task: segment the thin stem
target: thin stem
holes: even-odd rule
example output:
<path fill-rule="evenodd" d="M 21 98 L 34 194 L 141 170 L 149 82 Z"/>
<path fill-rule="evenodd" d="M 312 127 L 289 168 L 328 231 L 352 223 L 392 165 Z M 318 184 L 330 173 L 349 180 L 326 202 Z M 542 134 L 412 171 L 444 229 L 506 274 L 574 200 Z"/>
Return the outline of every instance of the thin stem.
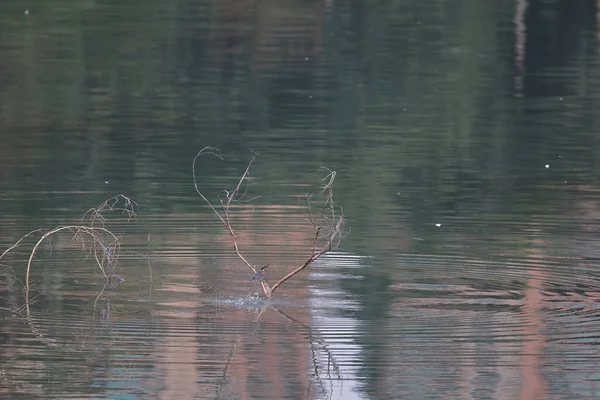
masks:
<path fill-rule="evenodd" d="M 218 199 L 221 206 L 222 212 L 221 214 L 208 199 L 199 189 L 197 181 L 196 170 L 196 160 L 202 155 L 211 154 L 222 160 L 224 159 L 218 154 L 219 149 L 212 147 L 205 147 L 196 155 L 192 163 L 194 187 L 196 191 L 207 204 L 213 212 L 226 227 L 232 239 L 235 251 L 239 259 L 243 261 L 246 266 L 255 274 L 257 271 L 255 267 L 243 256 L 239 248 L 236 235 L 231 223 L 229 215 L 229 210 L 232 202 L 239 192 L 244 181 L 248 178 L 249 174 L 250 168 L 256 157 L 253 157 L 248 164 L 243 174 L 239 180 L 237 185 L 233 191 L 225 191 L 227 200 L 225 203 L 222 199 Z M 261 281 L 261 286 L 266 297 L 270 297 L 270 288 L 267 282 Z"/>
<path fill-rule="evenodd" d="M 272 295 L 279 286 L 299 273 L 338 244 L 342 237 L 343 221 L 343 216 L 336 217 L 335 208 L 333 198 L 333 191 L 332 187 L 336 176 L 336 172 L 324 167 L 322 167 L 330 172 L 324 179 L 328 180 L 320 194 L 326 193 L 326 198 L 319 214 L 322 222 L 332 227 L 328 233 L 326 241 L 321 249 L 317 251 L 317 241 L 322 229 L 320 225 L 318 225 L 313 221 L 312 216 L 309 216 L 309 222 L 315 227 L 315 235 L 313 241 L 312 249 L 310 257 L 301 265 L 286 275 L 274 284 L 271 288 L 270 294 Z M 311 196 L 307 196 L 308 206 L 310 212 L 310 204 Z M 326 210 L 329 210 L 331 219 L 325 216 Z"/>

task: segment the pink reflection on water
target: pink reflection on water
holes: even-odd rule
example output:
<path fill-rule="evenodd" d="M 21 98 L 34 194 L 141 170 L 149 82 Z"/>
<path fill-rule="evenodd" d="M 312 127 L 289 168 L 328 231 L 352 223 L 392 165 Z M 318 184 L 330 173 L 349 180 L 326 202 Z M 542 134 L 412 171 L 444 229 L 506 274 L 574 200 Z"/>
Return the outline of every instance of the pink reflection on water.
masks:
<path fill-rule="evenodd" d="M 523 334 L 528 340 L 524 343 L 523 350 L 523 357 L 521 363 L 521 369 L 523 384 L 520 394 L 520 398 L 524 400 L 541 399 L 547 398 L 547 384 L 542 373 L 542 364 L 541 357 L 544 353 L 544 349 L 546 345 L 546 341 L 542 331 L 545 325 L 541 314 L 544 303 L 542 288 L 543 282 L 548 279 L 543 268 L 532 268 L 529 272 L 529 278 L 525 292 L 525 305 L 523 309 L 526 315 L 526 322 Z M 535 260 L 544 260 L 545 256 L 540 248 L 547 247 L 543 240 L 533 239 L 531 258 Z"/>

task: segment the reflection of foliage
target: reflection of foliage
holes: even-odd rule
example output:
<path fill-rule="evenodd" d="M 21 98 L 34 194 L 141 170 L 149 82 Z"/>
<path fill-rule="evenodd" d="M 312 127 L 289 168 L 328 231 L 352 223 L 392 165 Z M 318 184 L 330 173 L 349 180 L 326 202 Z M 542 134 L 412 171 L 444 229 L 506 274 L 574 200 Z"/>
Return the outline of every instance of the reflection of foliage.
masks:
<path fill-rule="evenodd" d="M 285 36 L 285 24 L 269 13 L 270 21 L 279 33 L 266 29 L 260 3 L 244 2 L 243 9 L 193 0 L 176 0 L 170 3 L 138 2 L 37 2 L 27 15 L 19 2 L 1 3 L 0 41 L 12 44 L 2 49 L 0 92 L 0 173 L 11 173 L 13 189 L 53 184 L 52 190 L 92 189 L 114 161 L 120 163 L 122 184 L 138 192 L 135 197 L 149 199 L 147 208 L 165 210 L 192 208 L 195 203 L 172 202 L 172 195 L 190 198 L 185 186 L 156 183 L 185 181 L 190 171 L 180 158 L 193 156 L 189 149 L 208 142 L 230 152 L 257 141 L 265 158 L 276 152 L 272 161 L 254 167 L 256 174 L 271 182 L 313 181 L 297 164 L 333 166 L 348 179 L 338 182 L 337 193 L 343 198 L 348 218 L 364 233 L 348 240 L 378 242 L 377 233 L 401 213 L 417 228 L 432 216 L 456 216 L 466 209 L 471 213 L 528 216 L 537 208 L 557 213 L 566 205 L 548 194 L 548 177 L 538 168 L 559 153 L 578 183 L 599 172 L 594 163 L 598 151 L 594 91 L 585 89 L 596 86 L 597 71 L 588 65 L 591 56 L 595 56 L 594 41 L 581 40 L 585 24 L 564 24 L 573 43 L 564 61 L 573 72 L 552 90 L 572 94 L 562 102 L 541 98 L 522 103 L 512 95 L 513 63 L 512 55 L 514 3 L 493 4 L 474 1 L 451 5 L 441 0 L 362 3 L 336 2 L 332 7 L 316 11 L 309 26 L 322 25 L 320 51 L 308 61 L 291 63 L 272 53 L 288 51 L 267 35 Z M 546 11 L 530 17 L 540 25 L 527 27 L 529 32 L 560 25 L 562 16 L 549 5 Z M 27 200 L 15 202 L 7 212 L 33 214 L 37 208 Z M 538 126 L 523 122 L 528 112 L 543 115 Z M 265 54 L 256 48 L 255 37 L 273 44 Z M 56 176 L 69 176 L 73 166 L 83 166 L 84 173 L 66 180 Z M 227 166 L 226 175 L 241 167 L 241 161 Z M 364 193 L 377 194 L 373 201 Z"/>
<path fill-rule="evenodd" d="M 291 63 L 279 53 L 266 58 L 256 47 L 257 30 L 267 34 L 253 5 L 249 12 L 237 12 L 233 29 L 218 25 L 227 19 L 209 2 L 192 0 L 107 2 L 37 1 L 27 16 L 21 2 L 3 2 L 0 6 L 0 41 L 11 45 L 3 47 L 0 68 L 0 177 L 9 174 L 15 193 L 29 193 L 32 186 L 43 188 L 51 182 L 53 190 L 99 189 L 94 182 L 118 162 L 123 186 L 131 187 L 153 212 L 198 212 L 186 184 L 190 168 L 180 160 L 194 156 L 189 150 L 208 142 L 229 151 L 257 144 L 264 155 L 277 153 L 273 161 L 255 166 L 255 173 L 271 182 L 315 181 L 297 165 L 333 165 L 344 177 L 335 189 L 344 202 L 346 216 L 361 234 L 347 238 L 351 246 L 367 252 L 387 239 L 390 251 L 373 252 L 379 256 L 401 251 L 394 228 L 409 224 L 416 231 L 434 216 L 465 217 L 475 216 L 487 232 L 502 228 L 498 221 L 524 222 L 537 212 L 560 215 L 577 196 L 568 190 L 556 190 L 556 181 L 542 169 L 547 157 L 561 155 L 570 186 L 599 177 L 600 142 L 597 138 L 597 42 L 591 38 L 594 26 L 567 21 L 573 14 L 553 9 L 586 2 L 530 2 L 529 18 L 539 26 L 528 26 L 529 50 L 539 52 L 528 60 L 547 61 L 554 56 L 543 41 L 569 30 L 556 70 L 528 69 L 533 86 L 546 87 L 544 79 L 553 79 L 552 97 L 540 92 L 522 102 L 512 94 L 514 2 L 449 2 L 445 0 L 370 2 L 336 1 L 324 12 L 322 52 L 310 60 Z M 358 286 L 345 282 L 345 289 L 359 295 L 363 317 L 384 322 L 390 300 L 388 278 L 377 265 Z M 27 198 L 8 203 L 2 214 L 33 215 L 38 208 Z M 233 47 L 225 50 L 213 37 L 226 30 L 238 33 L 227 38 Z M 226 176 L 243 167 L 241 161 L 227 166 Z M 284 51 L 274 39 L 270 52 Z M 209 192 L 216 187 L 211 179 L 203 184 Z M 84 166 L 81 174 L 71 174 L 75 166 Z"/>
<path fill-rule="evenodd" d="M 174 189 L 140 183 L 168 173 L 183 181 L 188 173 L 179 161 L 186 149 L 208 141 L 225 149 L 262 138 L 270 140 L 264 146 L 277 146 L 280 140 L 294 140 L 298 148 L 311 150 L 300 155 L 308 165 L 342 163 L 353 181 L 338 189 L 352 218 L 367 231 L 379 226 L 388 213 L 365 205 L 363 193 L 380 193 L 380 207 L 395 208 L 394 194 L 410 187 L 411 193 L 399 199 L 414 204 L 415 225 L 425 215 L 440 212 L 457 213 L 465 201 L 477 208 L 482 196 L 520 189 L 511 177 L 532 163 L 524 158 L 515 164 L 508 148 L 544 144 L 537 132 L 512 129 L 518 121 L 505 88 L 511 81 L 511 59 L 505 59 L 507 40 L 497 33 L 497 27 L 512 19 L 513 4 L 493 5 L 474 1 L 450 7 L 443 1 L 381 3 L 374 7 L 353 3 L 336 2 L 322 22 L 323 10 L 315 9 L 311 25 L 327 32 L 313 61 L 293 64 L 265 57 L 286 47 L 270 47 L 267 55 L 257 51 L 251 38 L 273 34 L 249 16 L 264 13 L 259 4 L 244 2 L 248 12 L 238 13 L 200 1 L 180 0 L 166 5 L 153 1 L 109 4 L 56 2 L 39 4 L 24 16 L 21 5 L 7 5 L 0 15 L 0 38 L 12 45 L 3 50 L 2 76 L 10 77 L 0 83 L 0 124 L 9 126 L 8 132 L 39 126 L 50 135 L 28 135 L 25 147 L 15 133 L 4 140 L 0 155 L 16 154 L 17 159 L 35 159 L 29 152 L 43 147 L 58 153 L 72 146 L 86 146 L 79 132 L 88 130 L 93 147 L 67 153 L 68 160 L 47 165 L 53 178 L 74 164 L 87 165 L 88 174 L 104 168 L 100 160 L 118 159 L 132 175 L 123 177 L 136 186 L 143 198 L 165 198 L 153 195 L 153 191 Z M 293 163 L 281 162 L 279 169 L 257 166 L 256 173 L 272 181 L 309 180 Z M 296 118 L 322 134 L 298 134 Z M 580 114 L 593 112 L 585 95 L 575 107 Z M 153 200 L 162 208 L 175 207 L 169 200 Z M 11 157 L 0 157 L 0 163 L 15 168 Z M 224 29 L 232 35 L 225 44 L 219 35 Z M 510 207 L 511 201 L 499 201 L 491 207 Z M 559 113 L 553 117 L 559 126 L 567 116 Z M 29 166 L 20 166 L 17 173 L 27 173 Z M 284 26 L 269 14 L 273 26 Z M 302 10 L 309 22 L 312 10 Z M 282 120 L 271 130 L 273 119 Z M 528 141 L 528 134 L 536 135 L 534 142 Z M 582 69 L 581 76 L 595 77 Z M 265 73 L 253 75 L 255 67 Z"/>

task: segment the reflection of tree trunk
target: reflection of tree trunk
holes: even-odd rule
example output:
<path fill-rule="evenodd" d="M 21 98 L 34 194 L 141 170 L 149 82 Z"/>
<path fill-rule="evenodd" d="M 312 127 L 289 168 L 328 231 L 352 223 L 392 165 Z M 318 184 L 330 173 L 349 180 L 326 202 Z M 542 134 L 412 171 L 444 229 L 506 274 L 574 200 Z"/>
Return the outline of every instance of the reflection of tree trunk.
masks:
<path fill-rule="evenodd" d="M 185 398 L 195 393 L 198 394 L 208 395 L 214 391 L 212 383 L 203 383 L 198 379 L 197 366 L 197 359 L 198 355 L 203 349 L 198 345 L 196 337 L 192 335 L 183 335 L 175 327 L 171 327 L 167 330 L 160 353 L 163 359 L 164 388 L 159 395 L 159 399 L 168 399 Z"/>
<path fill-rule="evenodd" d="M 596 6 L 595 4 L 596 10 L 595 14 L 596 26 L 596 32 L 597 50 L 600 55 L 600 0 L 596 0 Z"/>
<path fill-rule="evenodd" d="M 515 67 L 515 71 L 514 88 L 517 96 L 522 96 L 523 82 L 525 70 L 526 39 L 526 26 L 525 19 L 527 8 L 527 0 L 516 0 L 516 7 L 514 20 L 515 30 L 515 47 L 514 51 Z"/>
<path fill-rule="evenodd" d="M 215 361 L 210 357 L 211 345 L 204 337 L 199 337 L 193 334 L 183 334 L 176 324 L 167 324 L 161 343 L 155 355 L 161 359 L 163 382 L 163 387 L 157 399 L 178 399 L 191 398 L 194 394 L 204 398 L 213 397 L 215 392 L 219 392 L 224 383 L 220 382 L 215 388 L 215 383 L 200 375 L 198 371 Z M 183 299 L 171 303 L 172 313 L 165 311 L 160 315 L 168 317 L 186 318 L 182 320 L 192 320 L 199 317 L 196 310 L 198 306 L 196 298 L 200 298 L 201 290 L 190 286 L 185 289 L 185 293 L 193 299 Z M 219 350 L 227 346 L 215 345 L 215 358 L 225 358 Z M 182 294 L 183 288 L 178 288 Z"/>
<path fill-rule="evenodd" d="M 582 0 L 578 1 L 566 0 L 550 1 L 534 0 L 518 0 L 516 9 L 515 22 L 516 27 L 526 28 L 526 36 L 524 30 L 517 29 L 517 34 L 522 33 L 521 37 L 527 41 L 523 43 L 524 72 L 526 79 L 522 87 L 523 94 L 529 97 L 557 97 L 578 93 L 574 84 L 585 76 L 585 72 L 574 69 L 575 65 L 590 56 L 588 52 L 590 48 L 589 33 L 595 30 L 597 23 L 595 19 L 597 0 Z M 518 43 L 516 38 L 515 61 L 519 52 Z M 522 14 L 525 25 L 517 22 Z"/>
<path fill-rule="evenodd" d="M 522 371 L 522 380 L 523 384 L 520 395 L 521 399 L 525 400 L 540 399 L 547 398 L 546 393 L 546 383 L 542 373 L 541 356 L 544 352 L 545 340 L 541 332 L 545 326 L 541 314 L 541 310 L 543 307 L 543 296 L 541 292 L 541 286 L 544 280 L 545 274 L 542 269 L 534 267 L 529 273 L 529 279 L 527 283 L 528 288 L 525 292 L 525 304 L 526 324 L 524 330 L 525 339 L 530 338 L 525 343 L 523 348 Z M 541 244 L 534 240 L 534 249 L 531 258 L 536 259 L 543 259 L 544 255 L 539 250 L 535 249 L 535 244 Z"/>

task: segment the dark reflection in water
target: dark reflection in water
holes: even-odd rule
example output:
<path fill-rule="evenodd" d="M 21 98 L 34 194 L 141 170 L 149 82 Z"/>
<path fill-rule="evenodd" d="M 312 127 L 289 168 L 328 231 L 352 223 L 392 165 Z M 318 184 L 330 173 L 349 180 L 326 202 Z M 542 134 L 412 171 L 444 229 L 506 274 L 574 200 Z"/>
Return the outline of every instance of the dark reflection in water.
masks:
<path fill-rule="evenodd" d="M 140 204 L 137 220 L 112 225 L 124 244 L 115 272 L 126 280 L 105 282 L 97 268 L 66 232 L 42 245 L 33 261 L 30 314 L 23 310 L 26 260 L 33 238 L 0 262 L 0 398 L 386 398 L 567 399 L 597 396 L 600 273 L 598 245 L 600 190 L 597 183 L 600 15 L 597 1 L 516 1 L 495 2 L 397 1 L 386 4 L 326 1 L 138 1 L 24 2 L 8 0 L 0 3 L 0 243 L 2 252 L 30 230 L 79 223 L 82 214 L 105 199 L 122 192 Z M 313 237 L 301 196 L 319 189 L 325 167 L 337 170 L 336 196 L 351 230 L 340 247 L 284 287 L 270 303 L 259 298 L 259 284 L 234 256 L 229 236 L 193 190 L 190 164 L 197 151 L 207 145 L 221 148 L 226 160 L 201 159 L 196 173 L 206 194 L 234 187 L 254 152 L 260 153 L 252 168 L 247 198 L 261 197 L 235 208 L 233 218 L 241 248 L 254 265 L 270 264 L 266 278 L 277 279 L 305 260 Z"/>

